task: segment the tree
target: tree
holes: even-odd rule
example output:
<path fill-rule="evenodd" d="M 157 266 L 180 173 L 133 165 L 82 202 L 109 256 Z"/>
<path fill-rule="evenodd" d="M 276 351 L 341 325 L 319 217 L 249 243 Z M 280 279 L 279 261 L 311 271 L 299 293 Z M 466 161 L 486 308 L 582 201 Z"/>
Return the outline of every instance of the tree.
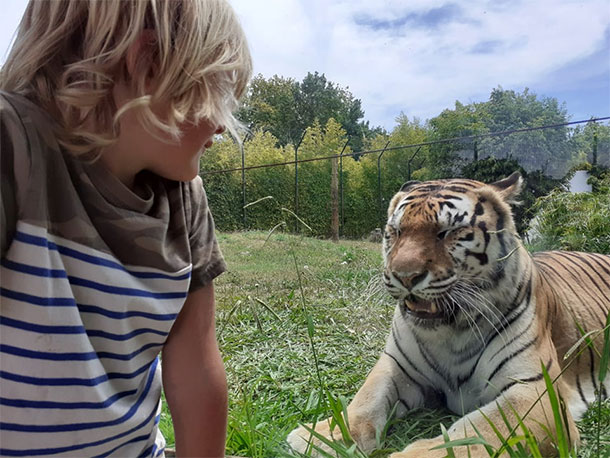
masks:
<path fill-rule="evenodd" d="M 253 169 L 246 172 L 246 185 L 248 204 L 263 198 L 261 202 L 246 208 L 247 227 L 265 230 L 271 230 L 278 222 L 282 207 L 290 208 L 293 204 L 294 190 L 293 173 L 294 165 L 277 165 L 272 167 L 266 167 Z M 291 149 L 277 146 L 277 140 L 271 133 L 258 131 L 244 145 L 246 167 L 275 164 L 281 164 L 293 160 L 293 153 Z M 272 199 L 263 199 L 269 195 Z"/>
<path fill-rule="evenodd" d="M 213 146 L 205 151 L 200 160 L 200 172 L 207 195 L 210 208 L 214 216 L 216 225 L 224 230 L 235 230 L 243 228 L 242 212 L 243 202 L 241 190 L 241 176 L 240 172 L 222 173 L 210 173 L 212 172 L 233 169 L 241 167 L 241 157 L 238 145 L 232 140 L 228 134 L 223 134 L 222 139 L 214 142 Z"/>
<path fill-rule="evenodd" d="M 428 167 L 435 172 L 436 177 L 448 177 L 456 174 L 464 163 L 490 157 L 501 159 L 514 159 L 527 171 L 541 170 L 545 174 L 560 177 L 570 168 L 573 154 L 569 144 L 568 130 L 565 126 L 476 139 L 464 137 L 551 125 L 563 124 L 567 122 L 567 112 L 565 106 L 554 98 L 540 97 L 526 89 L 520 93 L 499 87 L 491 91 L 489 101 L 464 105 L 457 101 L 453 110 L 445 110 L 438 116 L 430 120 L 430 140 L 456 138 L 458 140 L 431 145 L 430 163 Z"/>
<path fill-rule="evenodd" d="M 362 149 L 363 137 L 374 135 L 379 129 L 370 129 L 368 122 L 361 121 L 364 115 L 360 100 L 355 98 L 349 91 L 328 80 L 325 75 L 316 72 L 308 73 L 300 84 L 293 79 L 275 76 L 267 80 L 261 75 L 256 76 L 251 82 L 243 107 L 237 115 L 252 131 L 261 130 L 271 132 L 278 140 L 279 145 L 284 146 L 288 144 L 298 145 L 306 129 L 312 126 L 316 120 L 322 125 L 326 125 L 330 118 L 334 118 L 346 132 L 350 140 L 350 147 L 358 151 Z"/>
<path fill-rule="evenodd" d="M 333 169 L 339 165 L 336 160 L 323 160 L 299 164 L 299 205 L 298 214 L 313 228 L 315 233 L 334 236 L 338 232 L 338 227 L 333 227 L 333 222 L 338 225 L 338 194 L 333 196 L 333 190 L 338 191 L 338 183 L 333 183 Z M 306 159 L 339 155 L 346 143 L 346 133 L 339 123 L 330 117 L 323 129 L 316 120 L 312 127 L 308 128 L 299 149 L 299 159 Z M 351 149 L 347 146 L 343 154 L 351 154 Z M 338 170 L 334 176 L 338 181 Z"/>
<path fill-rule="evenodd" d="M 526 171 L 540 170 L 545 174 L 557 177 L 562 177 L 570 167 L 571 153 L 568 141 L 568 129 L 564 126 L 555 128 L 531 131 L 502 136 L 489 137 L 481 141 L 481 149 L 485 151 L 485 155 L 506 159 L 515 158 Z M 496 132 L 550 125 L 562 124 L 567 122 L 567 111 L 564 104 L 560 105 L 556 98 L 540 97 L 526 89 L 521 93 L 498 87 L 492 91 L 489 101 L 481 106 L 482 110 L 487 114 L 483 117 L 490 132 Z"/>
<path fill-rule="evenodd" d="M 575 154 L 573 162 L 578 163 L 587 162 L 597 166 L 610 167 L 610 126 L 593 122 L 589 122 L 584 127 L 578 126 L 574 128 L 570 139 L 571 147 Z"/>
<path fill-rule="evenodd" d="M 258 130 L 269 132 L 277 139 L 279 145 L 284 146 L 290 143 L 294 145 L 298 144 L 304 129 L 298 112 L 295 107 L 296 105 L 295 96 L 298 91 L 299 83 L 292 79 L 280 77 L 276 75 L 268 80 L 259 74 L 251 80 L 243 105 L 236 116 L 253 132 Z"/>
<path fill-rule="evenodd" d="M 456 100 L 454 110 L 446 109 L 438 116 L 429 120 L 429 141 L 444 142 L 431 144 L 427 167 L 431 178 L 443 178 L 455 176 L 464 162 L 478 159 L 478 143 L 476 139 L 466 138 L 460 141 L 460 138 L 484 134 L 489 132 L 487 118 L 488 114 L 483 108 L 483 103 L 476 103 L 465 105 Z M 448 139 L 457 139 L 453 141 L 442 141 Z"/>

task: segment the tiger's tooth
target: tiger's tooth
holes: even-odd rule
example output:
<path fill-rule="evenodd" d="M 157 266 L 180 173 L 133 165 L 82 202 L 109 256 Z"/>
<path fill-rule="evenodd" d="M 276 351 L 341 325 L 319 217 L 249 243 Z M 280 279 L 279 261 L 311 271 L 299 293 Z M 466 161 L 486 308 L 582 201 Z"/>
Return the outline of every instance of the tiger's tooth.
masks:
<path fill-rule="evenodd" d="M 431 314 L 435 314 L 439 311 L 438 310 L 436 303 L 433 301 L 431 301 L 430 304 L 430 312 Z"/>

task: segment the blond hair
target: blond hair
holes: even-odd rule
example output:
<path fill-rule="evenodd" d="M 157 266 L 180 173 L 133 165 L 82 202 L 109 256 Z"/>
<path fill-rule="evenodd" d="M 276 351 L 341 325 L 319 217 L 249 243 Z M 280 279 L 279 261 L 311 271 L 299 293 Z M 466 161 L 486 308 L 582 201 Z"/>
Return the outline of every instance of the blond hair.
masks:
<path fill-rule="evenodd" d="M 251 59 L 244 33 L 230 5 L 224 0 L 30 0 L 17 32 L 15 42 L 0 72 L 0 89 L 23 95 L 39 105 L 59 121 L 57 134 L 60 144 L 73 154 L 96 153 L 117 140 L 120 117 L 128 110 L 135 109 L 138 117 L 149 132 L 166 132 L 177 138 L 181 135 L 177 124 L 186 121 L 197 122 L 204 118 L 224 127 L 238 139 L 239 122 L 232 116 L 251 76 Z M 137 96 L 118 110 L 113 99 L 113 84 L 121 80 L 128 84 Z M 130 46 L 148 34 L 147 46 L 153 56 L 136 56 L 132 68 L 128 69 L 127 56 Z M 152 110 L 157 103 L 169 107 L 169 113 L 162 118 Z"/>

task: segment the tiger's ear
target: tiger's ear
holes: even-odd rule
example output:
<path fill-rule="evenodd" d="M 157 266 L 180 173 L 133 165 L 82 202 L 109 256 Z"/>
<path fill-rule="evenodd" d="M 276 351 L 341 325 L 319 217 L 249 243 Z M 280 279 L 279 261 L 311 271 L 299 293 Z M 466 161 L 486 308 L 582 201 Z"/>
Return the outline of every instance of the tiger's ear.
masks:
<path fill-rule="evenodd" d="M 508 177 L 504 179 L 490 184 L 502 197 L 506 202 L 516 204 L 517 202 L 517 197 L 520 193 L 522 189 L 523 185 L 523 179 L 519 172 L 514 172 Z"/>
<path fill-rule="evenodd" d="M 400 192 L 405 192 L 410 188 L 417 184 L 421 183 L 421 181 L 413 180 L 411 181 L 409 181 L 403 184 L 399 191 Z"/>

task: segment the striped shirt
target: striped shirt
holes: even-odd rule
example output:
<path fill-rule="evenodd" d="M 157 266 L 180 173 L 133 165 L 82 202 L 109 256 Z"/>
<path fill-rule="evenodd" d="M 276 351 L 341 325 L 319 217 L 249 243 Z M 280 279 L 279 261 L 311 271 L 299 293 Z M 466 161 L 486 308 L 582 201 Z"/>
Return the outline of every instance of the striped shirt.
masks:
<path fill-rule="evenodd" d="M 146 173 L 139 177 L 137 194 L 125 187 L 100 164 L 87 164 L 62 152 L 52 136 L 52 122 L 37 107 L 21 97 L 0 92 L 2 184 L 1 204 L 0 319 L 0 456 L 163 456 L 164 441 L 159 431 L 161 380 L 159 354 L 189 291 L 202 287 L 226 268 L 215 239 L 212 220 L 200 179 L 187 183 L 172 182 Z"/>

